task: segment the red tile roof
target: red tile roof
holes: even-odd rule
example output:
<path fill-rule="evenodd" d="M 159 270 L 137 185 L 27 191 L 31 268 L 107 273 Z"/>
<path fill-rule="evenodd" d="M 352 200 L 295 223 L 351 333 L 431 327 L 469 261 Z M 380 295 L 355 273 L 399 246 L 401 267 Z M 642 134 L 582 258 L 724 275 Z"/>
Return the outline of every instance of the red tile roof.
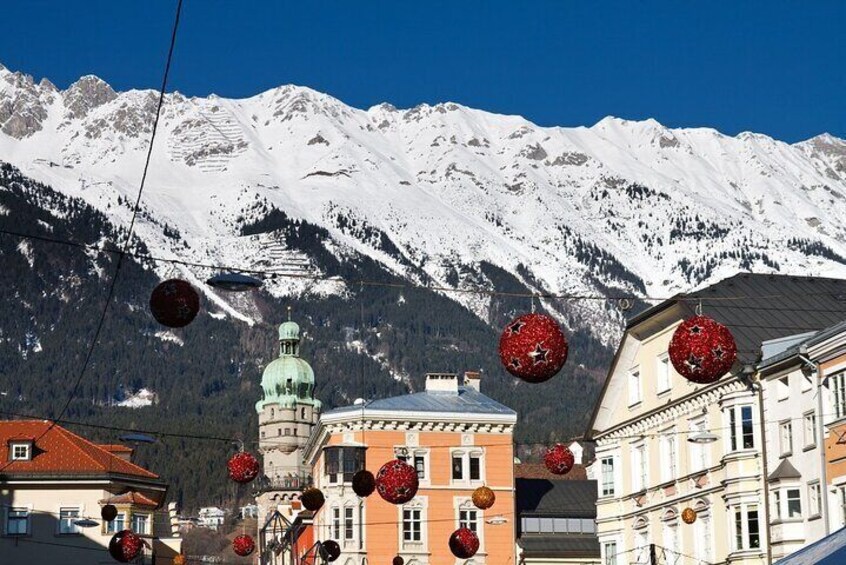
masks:
<path fill-rule="evenodd" d="M 116 444 L 98 444 L 98 446 L 110 452 L 115 453 L 133 453 L 134 449 L 124 445 Z"/>
<path fill-rule="evenodd" d="M 158 480 L 158 475 L 129 462 L 103 448 L 77 435 L 58 425 L 50 427 L 51 423 L 45 420 L 16 420 L 12 421 L 0 421 L 0 475 L 76 475 L 113 473 Z M 25 461 L 20 460 L 10 461 L 9 442 L 22 439 L 37 440 L 32 459 Z"/>
<path fill-rule="evenodd" d="M 519 463 L 515 465 L 515 478 L 559 480 L 587 480 L 586 468 L 580 464 L 575 464 L 571 470 L 565 475 L 557 475 L 550 472 L 543 463 Z"/>
<path fill-rule="evenodd" d="M 115 505 L 120 504 L 127 504 L 143 506 L 158 507 L 159 503 L 152 499 L 142 494 L 135 491 L 128 491 L 128 492 L 99 501 L 103 504 L 111 504 Z"/>

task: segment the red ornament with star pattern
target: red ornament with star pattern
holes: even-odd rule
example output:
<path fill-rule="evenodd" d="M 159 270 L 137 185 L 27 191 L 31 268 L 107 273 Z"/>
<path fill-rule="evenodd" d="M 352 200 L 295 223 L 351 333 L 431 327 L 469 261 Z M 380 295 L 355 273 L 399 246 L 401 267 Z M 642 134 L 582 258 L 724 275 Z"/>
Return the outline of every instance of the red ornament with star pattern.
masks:
<path fill-rule="evenodd" d="M 727 327 L 706 316 L 695 316 L 685 320 L 676 330 L 668 347 L 669 357 L 673 366 L 678 373 L 691 382 L 705 384 L 714 382 L 727 373 L 731 368 L 736 359 L 737 351 L 735 340 Z"/>
<path fill-rule="evenodd" d="M 252 537 L 248 535 L 239 535 L 233 539 L 232 546 L 235 553 L 240 556 L 247 556 L 253 553 L 255 549 L 255 543 Z"/>
<path fill-rule="evenodd" d="M 466 559 L 472 557 L 477 553 L 480 544 L 478 536 L 470 529 L 462 527 L 452 533 L 449 539 L 449 547 L 454 556 L 460 559 Z"/>
<path fill-rule="evenodd" d="M 558 444 L 548 449 L 544 456 L 544 463 L 547 469 L 552 473 L 558 475 L 563 475 L 568 473 L 574 465 L 575 461 L 574 455 L 568 447 L 561 444 Z"/>
<path fill-rule="evenodd" d="M 409 501 L 416 495 L 419 486 L 417 471 L 410 465 L 398 459 L 386 463 L 381 467 L 376 476 L 376 490 L 383 499 L 393 504 L 403 504 Z"/>
<path fill-rule="evenodd" d="M 250 482 L 256 478 L 260 471 L 260 467 L 259 462 L 255 456 L 247 452 L 240 452 L 233 455 L 229 460 L 227 464 L 229 476 L 235 482 L 244 484 Z"/>
<path fill-rule="evenodd" d="M 155 319 L 163 325 L 173 328 L 181 328 L 191 323 L 199 311 L 200 305 L 199 296 L 193 287 L 188 282 L 178 279 L 169 279 L 156 286 L 151 295 L 150 302 L 150 309 Z"/>
<path fill-rule="evenodd" d="M 143 541 L 140 537 L 129 530 L 123 530 L 114 534 L 109 543 L 108 550 L 110 554 L 116 561 L 126 563 L 131 561 L 136 558 L 139 554 L 143 545 Z"/>
<path fill-rule="evenodd" d="M 568 342 L 556 321 L 545 314 L 532 313 L 518 317 L 506 326 L 502 332 L 499 344 L 500 359 L 504 366 L 511 374 L 528 382 L 539 383 L 550 379 L 560 371 L 566 361 L 568 354 Z"/>

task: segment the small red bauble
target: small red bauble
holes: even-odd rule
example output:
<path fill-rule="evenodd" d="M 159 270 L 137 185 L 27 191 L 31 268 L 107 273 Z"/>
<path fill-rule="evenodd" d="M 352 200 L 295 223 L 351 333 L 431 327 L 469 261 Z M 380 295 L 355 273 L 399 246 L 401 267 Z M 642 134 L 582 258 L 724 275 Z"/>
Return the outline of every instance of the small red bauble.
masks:
<path fill-rule="evenodd" d="M 325 497 L 320 489 L 312 487 L 306 488 L 300 496 L 300 500 L 304 508 L 312 512 L 317 512 L 323 505 L 325 501 Z"/>
<path fill-rule="evenodd" d="M 575 460 L 574 455 L 569 448 L 561 444 L 558 444 L 548 449 L 544 456 L 544 463 L 547 469 L 552 473 L 558 475 L 563 475 L 568 473 L 573 467 Z"/>
<path fill-rule="evenodd" d="M 404 565 L 404 558 L 398 555 L 394 557 L 392 561 L 392 565 Z"/>
<path fill-rule="evenodd" d="M 153 290 L 150 300 L 150 309 L 156 320 L 163 325 L 173 328 L 181 328 L 191 323 L 199 311 L 200 305 L 199 296 L 192 286 L 186 281 L 178 279 L 170 279 L 161 283 Z"/>
<path fill-rule="evenodd" d="M 518 317 L 504 328 L 499 343 L 499 351 L 501 362 L 511 374 L 528 382 L 537 383 L 543 382 L 551 378 L 560 371 L 566 361 L 568 354 L 568 343 L 558 324 L 549 316 L 531 313 Z"/>
<path fill-rule="evenodd" d="M 686 320 L 676 329 L 668 348 L 670 360 L 678 373 L 691 382 L 705 384 L 714 382 L 727 373 L 736 359 L 737 351 L 735 340 L 727 327 L 706 316 L 695 316 Z"/>
<path fill-rule="evenodd" d="M 105 521 L 110 522 L 116 518 L 117 514 L 117 509 L 114 505 L 110 504 L 106 504 L 101 510 L 101 516 Z"/>
<path fill-rule="evenodd" d="M 239 535 L 233 539 L 232 546 L 235 553 L 240 556 L 247 556 L 253 553 L 255 549 L 255 543 L 252 537 L 248 535 Z"/>
<path fill-rule="evenodd" d="M 451 551 L 455 557 L 462 559 L 473 557 L 479 549 L 480 542 L 476 534 L 470 529 L 462 527 L 452 533 L 449 539 L 449 546 Z"/>
<path fill-rule="evenodd" d="M 373 493 L 376 487 L 376 483 L 374 475 L 369 470 L 360 470 L 353 475 L 352 482 L 353 491 L 360 497 L 364 498 Z"/>
<path fill-rule="evenodd" d="M 229 460 L 227 464 L 229 476 L 233 481 L 240 483 L 249 483 L 257 477 L 260 471 L 260 466 L 258 460 L 252 454 L 245 452 L 239 452 L 232 456 Z"/>
<path fill-rule="evenodd" d="M 403 461 L 396 459 L 382 465 L 376 476 L 376 490 L 383 499 L 394 504 L 403 504 L 409 501 L 416 495 L 418 488 L 418 477 L 417 472 L 414 468 Z"/>
<path fill-rule="evenodd" d="M 109 543 L 108 550 L 110 554 L 116 561 L 126 563 L 136 558 L 140 553 L 143 543 L 141 538 L 129 530 L 123 530 L 114 534 Z"/>
<path fill-rule="evenodd" d="M 333 562 L 340 557 L 341 551 L 340 545 L 336 541 L 332 540 L 329 540 L 322 542 L 322 547 L 325 553 L 325 557 L 328 562 Z"/>
<path fill-rule="evenodd" d="M 682 511 L 681 516 L 684 523 L 688 524 L 693 524 L 697 518 L 697 514 L 695 510 L 689 507 L 687 507 Z"/>
<path fill-rule="evenodd" d="M 495 501 L 495 493 L 489 487 L 481 486 L 474 490 L 472 497 L 472 503 L 478 508 L 483 510 L 488 509 L 494 505 Z"/>

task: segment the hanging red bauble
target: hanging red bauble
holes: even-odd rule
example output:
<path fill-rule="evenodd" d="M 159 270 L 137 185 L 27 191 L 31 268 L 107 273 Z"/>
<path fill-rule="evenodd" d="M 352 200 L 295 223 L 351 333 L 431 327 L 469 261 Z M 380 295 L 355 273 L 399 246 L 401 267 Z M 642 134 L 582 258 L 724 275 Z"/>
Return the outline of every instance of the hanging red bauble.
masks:
<path fill-rule="evenodd" d="M 398 555 L 394 557 L 392 561 L 392 565 L 404 565 L 404 558 Z"/>
<path fill-rule="evenodd" d="M 418 479 L 417 472 L 414 468 L 403 461 L 397 459 L 387 462 L 381 467 L 376 476 L 376 490 L 383 499 L 394 504 L 403 504 L 409 501 L 415 496 L 418 489 Z"/>
<path fill-rule="evenodd" d="M 161 283 L 153 290 L 150 300 L 150 309 L 156 320 L 163 325 L 173 328 L 183 327 L 191 323 L 199 311 L 200 306 L 199 295 L 189 283 L 180 279 L 170 279 Z"/>
<path fill-rule="evenodd" d="M 484 510 L 493 506 L 495 502 L 495 494 L 493 490 L 486 486 L 481 486 L 474 490 L 472 497 L 472 503 L 478 508 Z"/>
<path fill-rule="evenodd" d="M 114 505 L 110 504 L 107 504 L 101 508 L 101 518 L 107 522 L 111 522 L 116 518 L 117 514 L 117 509 Z"/>
<path fill-rule="evenodd" d="M 373 493 L 376 487 L 376 483 L 374 475 L 369 470 L 360 470 L 353 475 L 352 482 L 353 491 L 360 497 L 364 498 Z"/>
<path fill-rule="evenodd" d="M 300 500 L 304 508 L 312 512 L 317 512 L 323 505 L 325 501 L 325 497 L 320 489 L 313 487 L 309 487 L 304 490 L 300 496 Z"/>
<path fill-rule="evenodd" d="M 684 523 L 688 524 L 692 524 L 696 521 L 697 517 L 697 513 L 693 508 L 687 507 L 682 511 L 681 516 Z"/>
<path fill-rule="evenodd" d="M 568 343 L 558 324 L 549 316 L 533 313 L 518 317 L 506 326 L 502 332 L 499 344 L 500 361 L 511 374 L 528 382 L 539 383 L 548 380 L 560 371 L 566 361 L 568 353 Z"/>
<path fill-rule="evenodd" d="M 241 451 L 235 454 L 230 458 L 227 464 L 229 476 L 233 481 L 240 483 L 249 483 L 257 477 L 260 471 L 260 467 L 259 462 L 256 457 L 249 453 Z"/>
<path fill-rule="evenodd" d="M 328 562 L 333 562 L 340 557 L 341 551 L 340 545 L 336 541 L 332 540 L 329 540 L 322 542 L 322 547 L 325 553 L 325 557 Z"/>
<path fill-rule="evenodd" d="M 114 534 L 109 543 L 108 550 L 110 554 L 115 560 L 125 563 L 135 559 L 139 554 L 144 543 L 141 538 L 129 530 L 123 530 Z"/>
<path fill-rule="evenodd" d="M 559 443 L 547 450 L 544 456 L 544 464 L 551 473 L 558 475 L 563 475 L 568 473 L 573 467 L 575 460 L 574 455 L 568 447 Z"/>
<path fill-rule="evenodd" d="M 478 536 L 470 529 L 462 527 L 452 533 L 449 539 L 449 547 L 454 556 L 461 559 L 469 558 L 474 556 L 478 550 L 480 544 Z"/>
<path fill-rule="evenodd" d="M 670 360 L 678 373 L 691 382 L 705 384 L 714 382 L 727 373 L 736 359 L 737 351 L 735 340 L 727 327 L 706 316 L 695 316 L 686 320 L 676 329 L 668 348 Z"/>
<path fill-rule="evenodd" d="M 252 537 L 248 535 L 239 535 L 233 539 L 232 546 L 235 553 L 240 556 L 247 556 L 253 553 L 255 549 L 255 543 Z"/>

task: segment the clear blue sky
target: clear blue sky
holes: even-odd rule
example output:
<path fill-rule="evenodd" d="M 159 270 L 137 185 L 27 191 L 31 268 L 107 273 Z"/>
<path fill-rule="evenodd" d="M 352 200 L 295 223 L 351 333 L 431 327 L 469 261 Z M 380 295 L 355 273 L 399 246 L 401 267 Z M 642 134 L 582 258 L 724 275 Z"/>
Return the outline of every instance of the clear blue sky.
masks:
<path fill-rule="evenodd" d="M 305 85 L 328 93 L 353 106 L 365 108 L 384 100 L 404 108 L 423 102 L 453 101 L 490 111 L 523 115 L 541 125 L 590 125 L 608 114 L 630 119 L 653 117 L 668 126 L 712 126 L 731 135 L 748 129 L 793 142 L 826 131 L 846 138 L 846 1 L 712 1 L 706 2 L 472 0 L 426 1 L 336 0 L 185 0 L 183 23 L 177 45 L 171 87 L 189 95 L 247 96 L 284 83 Z M 158 87 L 176 0 L 20 0 L 3 2 L 0 63 L 65 87 L 82 74 L 97 74 L 118 89 Z"/>

